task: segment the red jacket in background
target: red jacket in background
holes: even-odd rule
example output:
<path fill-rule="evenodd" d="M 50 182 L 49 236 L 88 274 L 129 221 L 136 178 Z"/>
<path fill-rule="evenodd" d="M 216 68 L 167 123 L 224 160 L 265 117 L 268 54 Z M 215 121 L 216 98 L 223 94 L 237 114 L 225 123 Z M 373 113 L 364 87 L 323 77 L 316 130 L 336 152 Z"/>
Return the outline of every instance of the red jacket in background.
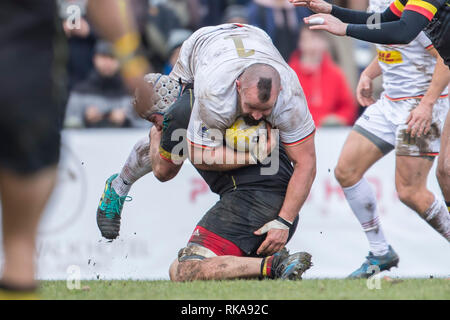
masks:
<path fill-rule="evenodd" d="M 342 70 L 332 60 L 330 54 L 325 54 L 321 66 L 316 71 L 312 72 L 303 66 L 300 61 L 300 51 L 296 49 L 291 56 L 289 62 L 290 67 L 296 72 L 307 99 L 309 109 L 311 113 L 316 126 L 320 126 L 325 117 L 332 115 L 338 117 L 344 121 L 346 125 L 353 125 L 357 114 L 357 105 L 351 89 Z"/>

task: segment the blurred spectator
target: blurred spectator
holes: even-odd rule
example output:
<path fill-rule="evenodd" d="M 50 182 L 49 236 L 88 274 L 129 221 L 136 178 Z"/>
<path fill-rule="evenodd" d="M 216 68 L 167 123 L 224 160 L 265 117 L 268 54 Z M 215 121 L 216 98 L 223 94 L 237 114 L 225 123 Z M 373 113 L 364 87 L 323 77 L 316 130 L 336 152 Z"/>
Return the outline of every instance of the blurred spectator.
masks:
<path fill-rule="evenodd" d="M 312 12 L 308 9 L 300 7 L 295 7 L 287 0 L 254 0 L 249 6 L 249 23 L 258 27 L 266 31 L 271 38 L 274 44 L 280 52 L 286 61 L 287 60 L 296 47 L 296 43 L 298 36 L 298 31 L 303 24 L 303 18 L 309 16 Z"/>
<path fill-rule="evenodd" d="M 183 0 L 166 0 L 166 6 L 176 15 L 178 20 L 180 24 L 180 28 L 190 28 L 192 25 L 192 16 L 196 14 L 195 11 L 192 11 L 192 2 L 188 0 L 189 1 Z"/>
<path fill-rule="evenodd" d="M 167 49 L 166 47 L 169 36 L 172 30 L 181 28 L 180 22 L 177 16 L 172 9 L 168 7 L 166 3 L 154 0 L 150 0 L 146 26 L 145 31 L 145 41 L 147 45 L 147 56 L 151 62 L 155 72 L 162 73 L 166 59 L 167 53 Z"/>
<path fill-rule="evenodd" d="M 168 74 L 170 73 L 178 58 L 181 47 L 184 41 L 192 35 L 192 31 L 185 29 L 176 29 L 171 31 L 167 44 L 167 56 L 168 58 L 164 67 L 164 74 Z"/>
<path fill-rule="evenodd" d="M 198 27 L 217 25 L 223 23 L 223 14 L 229 4 L 227 0 L 218 1 L 216 0 L 198 0 L 199 7 L 200 19 Z"/>
<path fill-rule="evenodd" d="M 306 26 L 301 29 L 298 44 L 298 48 L 292 55 L 289 61 L 289 64 L 297 74 L 304 91 L 308 104 L 309 109 L 315 122 L 316 126 L 335 126 L 352 125 L 356 117 L 357 110 L 356 103 L 350 87 L 343 72 L 333 61 L 330 54 L 328 53 L 329 47 L 328 39 L 323 32 L 311 30 Z"/>
<path fill-rule="evenodd" d="M 134 15 L 136 23 L 137 23 L 137 27 L 140 33 L 143 34 L 145 33 L 145 28 L 147 21 L 149 6 L 149 0 L 129 0 L 133 15 Z"/>
<path fill-rule="evenodd" d="M 223 23 L 233 23 L 248 24 L 248 18 L 249 16 L 247 7 L 240 5 L 232 5 L 226 8 L 223 18 Z"/>
<path fill-rule="evenodd" d="M 68 71 L 69 90 L 86 78 L 93 68 L 92 60 L 96 37 L 86 17 L 86 10 L 87 0 L 58 0 L 59 9 L 64 31 L 68 39 L 68 46 L 69 52 L 67 72 Z M 81 14 L 81 19 L 78 26 L 74 18 L 78 12 Z"/>
<path fill-rule="evenodd" d="M 71 93 L 68 104 L 65 125 L 67 127 L 130 127 L 134 118 L 130 115 L 132 112 L 132 100 L 127 91 L 123 83 L 119 74 L 119 61 L 113 57 L 112 47 L 108 42 L 102 41 L 98 41 L 95 47 L 95 54 L 93 59 L 94 69 L 86 80 L 83 81 L 74 88 Z"/>
<path fill-rule="evenodd" d="M 352 89 L 355 91 L 356 89 L 361 72 L 366 68 L 376 54 L 376 48 L 373 44 L 352 38 L 346 37 L 345 38 L 332 36 L 332 40 L 335 48 L 338 54 L 337 59 L 338 64 L 343 68 Z M 332 3 L 345 8 L 362 11 L 366 11 L 369 4 L 369 0 L 333 0 Z M 374 81 L 374 96 L 378 97 L 383 90 L 382 85 L 382 78 L 380 77 Z M 358 115 L 362 114 L 365 109 L 359 105 Z"/>

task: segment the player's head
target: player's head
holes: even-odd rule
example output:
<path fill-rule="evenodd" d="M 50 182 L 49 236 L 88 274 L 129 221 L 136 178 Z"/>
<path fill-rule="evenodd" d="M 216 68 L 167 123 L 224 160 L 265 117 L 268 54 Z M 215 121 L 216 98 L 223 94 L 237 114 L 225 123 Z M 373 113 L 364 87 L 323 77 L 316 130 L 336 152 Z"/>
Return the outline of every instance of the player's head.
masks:
<path fill-rule="evenodd" d="M 277 70 L 268 64 L 257 63 L 250 66 L 240 75 L 236 81 L 236 83 L 238 94 L 238 105 L 242 114 L 249 117 L 254 120 L 259 120 L 270 115 L 277 101 L 277 99 L 281 90 L 281 81 L 280 76 Z"/>
<path fill-rule="evenodd" d="M 146 80 L 144 85 L 136 89 L 133 104 L 135 110 L 140 117 L 151 122 L 160 130 L 162 129 L 162 125 L 164 114 L 167 110 L 176 100 L 181 94 L 182 87 L 180 83 L 170 78 L 169 76 L 156 73 L 150 73 L 143 78 Z"/>

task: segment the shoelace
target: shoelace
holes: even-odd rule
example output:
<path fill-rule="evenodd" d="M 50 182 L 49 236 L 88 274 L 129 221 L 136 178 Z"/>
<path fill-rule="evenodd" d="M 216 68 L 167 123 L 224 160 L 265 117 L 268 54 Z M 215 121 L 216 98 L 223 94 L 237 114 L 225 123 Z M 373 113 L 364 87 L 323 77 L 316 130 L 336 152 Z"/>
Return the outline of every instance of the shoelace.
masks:
<path fill-rule="evenodd" d="M 132 197 L 128 196 L 118 197 L 118 198 L 117 202 L 116 199 L 111 192 L 111 196 L 107 196 L 107 200 L 110 202 L 106 201 L 104 202 L 108 203 L 105 209 L 105 213 L 106 217 L 112 219 L 115 215 L 119 215 L 120 216 L 121 207 L 122 207 L 124 202 L 128 202 L 132 200 Z"/>

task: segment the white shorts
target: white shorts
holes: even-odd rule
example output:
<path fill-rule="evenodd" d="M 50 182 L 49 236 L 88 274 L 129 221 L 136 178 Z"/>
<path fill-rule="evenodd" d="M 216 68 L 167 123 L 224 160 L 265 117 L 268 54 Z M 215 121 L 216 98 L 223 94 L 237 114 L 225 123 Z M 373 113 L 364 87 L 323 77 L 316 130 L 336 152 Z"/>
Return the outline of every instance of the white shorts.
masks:
<path fill-rule="evenodd" d="M 410 99 L 398 101 L 392 101 L 383 95 L 377 102 L 370 106 L 365 111 L 357 121 L 353 129 L 371 140 L 385 155 L 395 148 L 396 155 L 405 156 L 438 156 L 440 149 L 440 139 L 445 118 L 449 109 L 449 101 L 448 97 L 438 99 L 433 108 L 432 122 L 430 132 L 425 136 L 412 138 L 405 132 L 408 126 L 406 122 L 410 113 L 419 103 L 421 99 Z"/>

